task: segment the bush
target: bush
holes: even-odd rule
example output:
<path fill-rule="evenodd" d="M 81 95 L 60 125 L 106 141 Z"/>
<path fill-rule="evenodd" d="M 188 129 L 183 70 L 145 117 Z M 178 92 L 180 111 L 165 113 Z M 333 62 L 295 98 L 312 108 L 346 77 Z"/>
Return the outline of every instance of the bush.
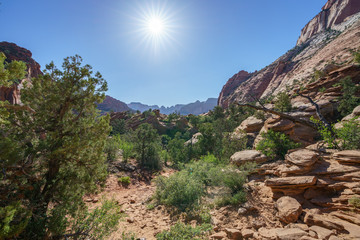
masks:
<path fill-rule="evenodd" d="M 242 203 L 246 202 L 246 193 L 242 191 L 233 195 L 229 194 L 226 195 L 216 200 L 215 203 L 217 207 L 221 207 L 229 205 L 238 205 Z"/>
<path fill-rule="evenodd" d="M 119 154 L 119 150 L 118 146 L 116 142 L 113 138 L 109 137 L 106 141 L 104 149 L 105 155 L 106 153 L 107 162 L 111 163 L 112 162 L 116 160 L 117 160 Z"/>
<path fill-rule="evenodd" d="M 187 240 L 191 240 L 204 239 L 206 233 L 210 231 L 212 228 L 211 224 L 204 224 L 199 226 L 193 227 L 190 225 L 186 225 L 183 223 L 179 222 L 173 226 L 168 231 L 164 231 L 156 235 L 156 239 L 161 240 L 180 240 L 178 239 Z"/>
<path fill-rule="evenodd" d="M 110 135 L 113 135 L 124 134 L 128 131 L 128 127 L 126 125 L 126 121 L 123 119 L 115 119 L 115 120 L 110 122 L 111 127 L 112 125 L 112 131 L 111 129 Z"/>
<path fill-rule="evenodd" d="M 268 157 L 273 160 L 277 158 L 285 159 L 284 158 L 284 157 L 288 150 L 300 147 L 301 144 L 297 143 L 296 143 L 291 140 L 283 133 L 277 132 L 270 130 L 266 133 L 262 133 L 263 138 L 259 143 L 255 149 L 260 151 Z"/>
<path fill-rule="evenodd" d="M 352 119 L 347 122 L 343 123 L 343 127 L 335 130 L 334 125 L 331 126 L 333 133 L 331 133 L 331 130 L 326 127 L 321 121 L 311 118 L 310 120 L 316 124 L 319 132 L 323 140 L 327 143 L 329 148 L 336 148 L 342 150 L 351 150 L 360 149 L 360 123 L 355 120 L 357 119 Z"/>
<path fill-rule="evenodd" d="M 350 205 L 356 208 L 360 208 L 360 198 L 358 197 L 353 197 L 348 200 L 349 205 Z"/>
<path fill-rule="evenodd" d="M 131 181 L 130 182 L 130 177 L 128 176 L 122 176 L 124 177 L 119 177 L 118 180 L 119 183 L 125 186 L 126 186 L 130 185 Z"/>
<path fill-rule="evenodd" d="M 291 111 L 292 107 L 290 97 L 284 92 L 282 92 L 277 95 L 275 103 L 275 109 L 281 112 L 287 112 Z"/>
<path fill-rule="evenodd" d="M 117 136 L 113 136 L 114 141 L 116 144 L 117 148 L 122 150 L 122 153 L 123 161 L 127 162 L 127 161 L 129 158 L 134 156 L 134 151 L 133 153 L 134 145 L 130 142 L 125 140 L 124 137 L 123 137 L 119 135 L 115 135 Z"/>
<path fill-rule="evenodd" d="M 168 206 L 172 206 L 176 208 L 181 211 L 189 210 L 189 209 L 193 208 L 199 204 L 201 198 L 205 193 L 204 188 L 202 182 L 188 174 L 189 173 L 185 171 L 181 171 L 174 174 L 167 178 L 161 176 L 156 179 L 157 189 L 155 195 L 155 199 L 161 204 Z"/>
<path fill-rule="evenodd" d="M 338 111 L 342 114 L 340 115 L 345 116 L 351 113 L 356 106 L 360 105 L 360 98 L 355 95 L 360 91 L 360 87 L 354 83 L 350 77 L 346 77 L 340 81 L 340 83 L 342 87 L 342 92 L 343 94 L 339 98 L 339 102 Z"/>

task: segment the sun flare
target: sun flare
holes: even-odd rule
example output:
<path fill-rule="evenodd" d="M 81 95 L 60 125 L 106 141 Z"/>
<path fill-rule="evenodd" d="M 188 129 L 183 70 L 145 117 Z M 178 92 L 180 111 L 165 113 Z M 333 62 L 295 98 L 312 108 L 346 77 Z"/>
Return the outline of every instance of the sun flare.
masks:
<path fill-rule="evenodd" d="M 151 34 L 157 34 L 155 35 L 161 34 L 163 33 L 165 29 L 164 28 L 164 22 L 161 18 L 157 17 L 152 17 L 152 18 L 148 20 L 147 26 L 148 30 Z"/>

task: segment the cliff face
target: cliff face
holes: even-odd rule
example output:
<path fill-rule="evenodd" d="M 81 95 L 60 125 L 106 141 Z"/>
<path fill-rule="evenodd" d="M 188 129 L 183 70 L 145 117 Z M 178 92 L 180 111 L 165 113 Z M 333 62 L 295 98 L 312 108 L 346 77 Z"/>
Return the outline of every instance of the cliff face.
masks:
<path fill-rule="evenodd" d="M 314 69 L 322 70 L 330 63 L 335 63 L 340 65 L 351 61 L 353 57 L 351 51 L 360 48 L 360 1 L 356 0 L 329 0 L 323 8 L 323 11 L 310 21 L 303 30 L 296 46 L 268 66 L 243 78 L 236 79 L 236 75 L 229 79 L 223 88 L 219 95 L 218 106 L 226 107 L 233 102 L 242 102 L 253 101 L 254 97 L 259 98 L 265 97 L 283 91 L 292 86 L 297 82 L 304 83 L 311 80 Z"/>
<path fill-rule="evenodd" d="M 338 30 L 342 26 L 338 26 L 345 21 L 347 17 L 354 15 L 360 11 L 360 0 L 329 0 L 322 9 L 322 11 L 317 15 L 302 29 L 301 34 L 297 42 L 297 46 L 303 43 L 315 35 L 323 31 L 329 29 Z"/>
<path fill-rule="evenodd" d="M 42 73 L 40 69 L 40 65 L 32 58 L 32 53 L 28 50 L 24 48 L 20 47 L 13 43 L 5 42 L 0 42 L 0 52 L 3 52 L 6 56 L 6 61 L 9 62 L 14 60 L 26 62 L 28 69 L 28 74 L 26 78 L 21 80 L 19 84 L 14 84 L 11 88 L 0 87 L 0 100 L 2 101 L 6 100 L 12 104 L 21 104 L 20 97 L 20 91 L 24 82 L 29 81 L 31 77 L 36 77 Z"/>

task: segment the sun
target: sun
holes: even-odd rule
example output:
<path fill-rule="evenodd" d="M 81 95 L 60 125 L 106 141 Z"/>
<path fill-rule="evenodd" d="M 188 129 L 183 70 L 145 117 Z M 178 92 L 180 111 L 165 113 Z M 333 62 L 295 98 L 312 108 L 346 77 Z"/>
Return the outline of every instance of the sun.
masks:
<path fill-rule="evenodd" d="M 160 35 L 160 34 L 164 33 L 165 29 L 165 24 L 164 20 L 159 17 L 155 16 L 155 17 L 150 18 L 147 23 L 147 30 L 148 30 L 150 34 L 156 35 Z"/>

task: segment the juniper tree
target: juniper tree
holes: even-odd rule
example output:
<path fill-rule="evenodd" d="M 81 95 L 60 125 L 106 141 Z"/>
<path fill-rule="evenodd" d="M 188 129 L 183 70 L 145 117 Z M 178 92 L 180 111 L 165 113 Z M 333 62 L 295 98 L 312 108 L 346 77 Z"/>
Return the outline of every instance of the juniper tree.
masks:
<path fill-rule="evenodd" d="M 25 108 L 9 110 L 8 124 L 1 125 L 0 131 L 0 162 L 2 171 L 0 185 L 1 207 L 9 205 L 16 201 L 21 200 L 21 206 L 31 212 L 26 229 L 20 236 L 27 239 L 40 239 L 61 236 L 69 229 L 70 221 L 83 214 L 84 206 L 82 198 L 86 193 L 95 192 L 98 184 L 104 181 L 106 177 L 105 157 L 103 153 L 105 141 L 110 131 L 108 115 L 100 117 L 95 104 L 103 101 L 107 87 L 106 82 L 98 72 L 94 74 L 90 65 L 82 65 L 82 57 L 77 56 L 65 58 L 61 70 L 55 67 L 54 62 L 47 65 L 44 74 L 32 80 L 31 84 L 25 86 L 21 93 L 21 99 Z"/>

